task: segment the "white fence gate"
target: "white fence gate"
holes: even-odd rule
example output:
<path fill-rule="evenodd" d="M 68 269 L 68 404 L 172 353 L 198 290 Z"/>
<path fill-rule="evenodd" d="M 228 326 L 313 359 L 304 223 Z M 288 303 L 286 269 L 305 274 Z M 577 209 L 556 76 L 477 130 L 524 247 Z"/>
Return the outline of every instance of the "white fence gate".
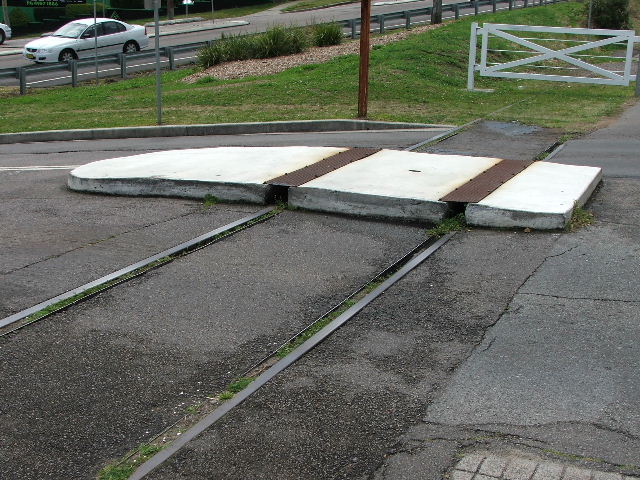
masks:
<path fill-rule="evenodd" d="M 521 79 L 531 79 L 555 81 L 627 86 L 636 76 L 631 74 L 634 42 L 640 39 L 633 30 L 614 30 L 495 24 L 486 23 L 481 27 L 473 22 L 471 30 L 467 89 L 474 90 L 474 75 L 476 71 L 482 76 Z M 616 43 L 625 53 L 624 57 L 596 54 L 587 54 L 587 51 Z M 508 53 L 512 56 L 524 55 L 524 57 L 502 63 L 494 62 L 488 63 L 488 52 Z M 585 59 L 613 60 L 624 63 L 622 70 L 610 70 L 598 64 L 590 63 Z M 490 38 L 498 38 L 516 45 L 521 49 L 489 49 Z M 516 72 L 512 70 L 527 66 L 528 71 L 536 68 L 548 71 L 554 69 L 562 70 L 564 74 L 558 75 L 548 73 Z M 477 36 L 482 36 L 479 65 L 477 63 Z M 555 50 L 541 44 L 551 42 L 555 45 L 563 45 L 566 47 Z M 584 75 L 590 72 L 593 76 L 570 75 L 571 71 L 579 71 Z M 521 31 L 521 35 L 534 34 L 533 38 L 515 35 Z M 586 37 L 603 37 L 595 41 Z M 540 33 L 552 35 L 550 37 L 538 35 Z M 556 60 L 555 64 L 550 66 L 549 62 Z M 563 66 L 557 66 L 560 61 Z"/>

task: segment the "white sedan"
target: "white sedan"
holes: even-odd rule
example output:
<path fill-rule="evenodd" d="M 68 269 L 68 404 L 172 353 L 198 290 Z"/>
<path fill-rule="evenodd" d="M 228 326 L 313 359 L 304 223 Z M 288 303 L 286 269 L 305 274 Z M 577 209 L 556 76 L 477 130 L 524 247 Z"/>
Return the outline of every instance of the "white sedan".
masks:
<path fill-rule="evenodd" d="M 144 27 L 136 25 L 130 25 L 123 22 L 107 18 L 97 18 L 95 24 L 93 18 L 75 20 L 61 27 L 52 34 L 32 41 L 26 44 L 23 50 L 24 57 L 35 62 L 67 62 L 75 59 L 95 56 L 96 33 L 97 27 L 97 55 L 117 53 L 133 53 L 148 46 L 150 40 L 145 33 Z"/>
<path fill-rule="evenodd" d="M 11 39 L 12 32 L 11 28 L 7 25 L 6 24 L 0 23 L 0 45 L 3 44 L 6 39 Z"/>

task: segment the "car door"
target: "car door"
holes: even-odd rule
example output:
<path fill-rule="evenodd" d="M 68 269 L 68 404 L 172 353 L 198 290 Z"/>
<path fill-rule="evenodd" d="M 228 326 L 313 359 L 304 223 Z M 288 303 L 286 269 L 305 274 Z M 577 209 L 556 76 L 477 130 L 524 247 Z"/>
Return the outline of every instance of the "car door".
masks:
<path fill-rule="evenodd" d="M 126 27 L 118 22 L 111 21 L 107 21 L 102 24 L 103 29 L 101 41 L 102 40 L 104 53 L 122 53 L 125 41 L 125 35 Z"/>
<path fill-rule="evenodd" d="M 76 51 L 79 58 L 93 57 L 95 49 L 95 30 L 93 24 L 90 24 L 80 37 Z M 104 54 L 104 44 L 102 32 L 104 31 L 101 23 L 97 23 L 95 27 L 97 27 L 98 39 L 97 45 L 98 47 L 97 54 L 99 55 Z"/>

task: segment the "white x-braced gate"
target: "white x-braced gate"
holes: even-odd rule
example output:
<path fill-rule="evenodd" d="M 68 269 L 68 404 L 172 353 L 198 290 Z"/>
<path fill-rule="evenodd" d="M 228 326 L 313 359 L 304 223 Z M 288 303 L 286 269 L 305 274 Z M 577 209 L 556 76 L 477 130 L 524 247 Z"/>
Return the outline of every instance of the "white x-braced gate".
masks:
<path fill-rule="evenodd" d="M 474 87 L 474 74 L 477 70 L 481 76 L 520 79 L 527 79 L 627 86 L 636 76 L 631 74 L 634 41 L 639 41 L 633 30 L 618 30 L 512 25 L 484 23 L 480 28 L 477 23 L 473 23 L 471 29 L 468 78 L 467 88 L 471 91 Z M 625 56 L 607 55 L 600 52 L 590 54 L 586 52 L 612 44 L 617 44 L 620 50 L 625 51 Z M 489 52 L 506 54 L 511 57 L 524 55 L 524 57 L 503 62 L 488 62 Z M 512 48 L 490 48 L 489 43 L 492 38 L 502 39 L 503 47 L 506 41 L 519 46 L 519 51 Z M 621 70 L 612 70 L 605 68 L 602 63 L 589 63 L 587 59 L 594 62 L 597 58 L 600 62 L 615 61 L 619 64 L 624 61 L 624 65 Z M 477 62 L 477 37 L 482 36 L 479 64 Z M 565 48 L 553 49 L 544 45 L 561 45 Z M 553 69 L 561 70 L 562 74 L 546 73 Z M 534 69 L 544 70 L 544 73 L 533 73 Z M 523 36 L 527 35 L 535 35 L 532 39 Z M 519 36 L 511 32 L 524 32 Z M 593 37 L 602 37 L 593 41 Z"/>

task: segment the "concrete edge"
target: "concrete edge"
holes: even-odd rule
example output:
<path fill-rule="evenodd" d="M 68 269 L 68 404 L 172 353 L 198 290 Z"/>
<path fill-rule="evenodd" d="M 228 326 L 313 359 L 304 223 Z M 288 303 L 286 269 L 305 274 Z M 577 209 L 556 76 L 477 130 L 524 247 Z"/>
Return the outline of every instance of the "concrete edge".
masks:
<path fill-rule="evenodd" d="M 288 205 L 314 211 L 352 215 L 370 218 L 389 219 L 425 223 L 440 223 L 451 214 L 450 207 L 446 202 L 390 197 L 349 192 L 345 192 L 309 187 L 291 187 L 288 192 Z"/>
<path fill-rule="evenodd" d="M 561 213 L 537 212 L 529 212 L 492 207 L 471 203 L 465 209 L 465 219 L 467 224 L 475 226 L 493 228 L 530 228 L 538 230 L 552 230 L 561 229 L 565 227 L 571 217 L 573 207 L 566 211 Z"/>
<path fill-rule="evenodd" d="M 216 124 L 174 125 L 85 129 L 40 131 L 32 132 L 8 133 L 0 134 L 0 144 L 59 141 L 114 139 L 186 136 L 229 135 L 276 133 L 296 133 L 342 131 L 388 130 L 397 129 L 418 129 L 451 128 L 451 125 L 439 125 L 343 119 L 328 119 L 322 120 L 284 121 Z"/>
<path fill-rule="evenodd" d="M 193 180 L 176 180 L 156 178 L 97 179 L 78 177 L 71 172 L 67 179 L 67 185 L 71 190 L 91 193 L 112 195 L 173 197 L 202 199 L 208 194 L 224 201 L 248 203 L 263 205 L 267 203 L 273 194 L 273 186 L 264 184 L 246 184 L 223 182 L 209 182 Z"/>
<path fill-rule="evenodd" d="M 576 207 L 582 207 L 589 199 L 602 179 L 602 168 L 585 188 L 579 197 L 575 199 L 574 204 L 564 212 L 531 212 L 492 207 L 475 203 L 469 203 L 465 209 L 465 218 L 468 225 L 499 228 L 529 228 L 543 230 L 563 229 L 567 226 Z"/>

